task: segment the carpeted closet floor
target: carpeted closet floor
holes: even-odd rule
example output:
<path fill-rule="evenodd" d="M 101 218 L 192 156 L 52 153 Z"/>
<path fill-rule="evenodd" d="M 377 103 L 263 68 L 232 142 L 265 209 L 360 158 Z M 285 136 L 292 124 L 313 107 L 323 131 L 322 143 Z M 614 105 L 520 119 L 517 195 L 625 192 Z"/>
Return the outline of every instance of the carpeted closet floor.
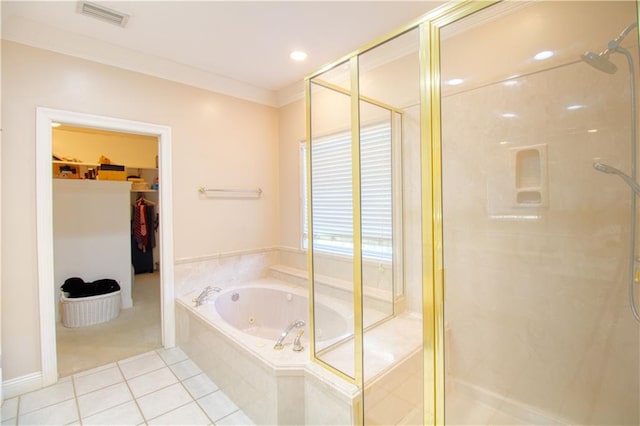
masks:
<path fill-rule="evenodd" d="M 57 323 L 57 351 L 58 375 L 62 378 L 72 374 L 153 350 L 161 347 L 160 277 L 159 272 L 135 275 L 132 295 L 133 299 L 133 308 L 121 310 L 119 317 L 106 323 L 86 327 L 70 328 L 64 327 L 61 322 Z"/>

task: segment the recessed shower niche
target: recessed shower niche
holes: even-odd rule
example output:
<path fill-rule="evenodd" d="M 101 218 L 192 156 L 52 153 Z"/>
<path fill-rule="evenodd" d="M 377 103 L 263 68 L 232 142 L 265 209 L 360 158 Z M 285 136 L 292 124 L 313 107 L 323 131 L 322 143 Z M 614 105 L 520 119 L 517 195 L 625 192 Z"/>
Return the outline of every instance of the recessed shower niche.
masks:
<path fill-rule="evenodd" d="M 548 201 L 547 166 L 547 148 L 546 144 L 515 148 L 512 149 L 513 165 L 515 178 L 514 197 L 514 205 L 517 207 L 542 207 L 546 206 Z"/>

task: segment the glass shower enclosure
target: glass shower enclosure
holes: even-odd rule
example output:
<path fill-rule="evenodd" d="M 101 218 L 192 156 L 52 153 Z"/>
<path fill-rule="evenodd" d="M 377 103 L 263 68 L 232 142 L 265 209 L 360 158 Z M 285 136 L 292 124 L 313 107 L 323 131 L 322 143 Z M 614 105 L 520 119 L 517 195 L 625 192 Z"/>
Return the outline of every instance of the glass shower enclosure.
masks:
<path fill-rule="evenodd" d="M 443 267 L 446 271 L 444 322 L 449 332 L 445 341 L 446 360 L 445 419 L 450 424 L 545 424 L 636 425 L 640 423 L 640 323 L 634 318 L 638 289 L 635 272 L 638 260 L 635 224 L 637 195 L 620 176 L 602 169 L 609 166 L 636 182 L 637 149 L 635 94 L 638 58 L 637 11 L 635 2 L 577 2 L 501 3 L 440 27 Z"/>
<path fill-rule="evenodd" d="M 638 160 L 638 3 L 629 1 L 512 2 L 464 2 L 447 4 L 306 78 L 307 140 L 305 151 L 308 201 L 305 239 L 308 247 L 313 360 L 360 389 L 352 416 L 353 424 L 544 424 L 639 425 L 640 419 L 640 259 L 637 234 Z"/>
<path fill-rule="evenodd" d="M 308 117 L 308 139 L 305 154 L 307 167 L 308 209 L 308 243 L 313 316 L 313 355 L 316 361 L 358 387 L 361 391 L 355 403 L 354 419 L 356 423 L 394 424 L 404 421 L 422 423 L 422 359 L 420 205 L 419 187 L 420 177 L 419 150 L 419 85 L 418 30 L 412 30 L 402 34 L 383 44 L 320 72 L 307 81 Z M 339 324 L 346 320 L 346 331 L 338 337 L 324 338 Z M 402 72 L 404 90 L 397 91 L 398 71 Z M 325 308 L 328 304 L 335 308 L 329 312 Z"/>

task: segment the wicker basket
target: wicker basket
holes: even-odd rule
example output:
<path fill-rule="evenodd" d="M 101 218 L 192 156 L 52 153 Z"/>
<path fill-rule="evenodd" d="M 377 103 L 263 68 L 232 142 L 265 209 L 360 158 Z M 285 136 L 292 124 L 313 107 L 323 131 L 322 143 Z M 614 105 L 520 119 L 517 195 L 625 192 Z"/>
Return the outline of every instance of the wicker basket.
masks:
<path fill-rule="evenodd" d="M 69 328 L 93 325 L 109 321 L 118 317 L 120 312 L 121 304 L 121 290 L 106 294 L 88 297 L 72 298 L 65 297 L 64 293 L 61 293 L 60 299 L 62 306 L 62 322 L 64 326 Z"/>

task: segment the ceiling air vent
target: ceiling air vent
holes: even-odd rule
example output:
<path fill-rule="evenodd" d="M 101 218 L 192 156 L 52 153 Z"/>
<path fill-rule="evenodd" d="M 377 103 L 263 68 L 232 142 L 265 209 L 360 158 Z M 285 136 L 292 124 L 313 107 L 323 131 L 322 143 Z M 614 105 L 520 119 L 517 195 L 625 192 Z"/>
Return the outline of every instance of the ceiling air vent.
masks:
<path fill-rule="evenodd" d="M 125 27 L 129 19 L 129 15 L 117 11 L 97 4 L 85 1 L 79 1 L 78 3 L 77 12 L 81 14 L 123 27 Z"/>

